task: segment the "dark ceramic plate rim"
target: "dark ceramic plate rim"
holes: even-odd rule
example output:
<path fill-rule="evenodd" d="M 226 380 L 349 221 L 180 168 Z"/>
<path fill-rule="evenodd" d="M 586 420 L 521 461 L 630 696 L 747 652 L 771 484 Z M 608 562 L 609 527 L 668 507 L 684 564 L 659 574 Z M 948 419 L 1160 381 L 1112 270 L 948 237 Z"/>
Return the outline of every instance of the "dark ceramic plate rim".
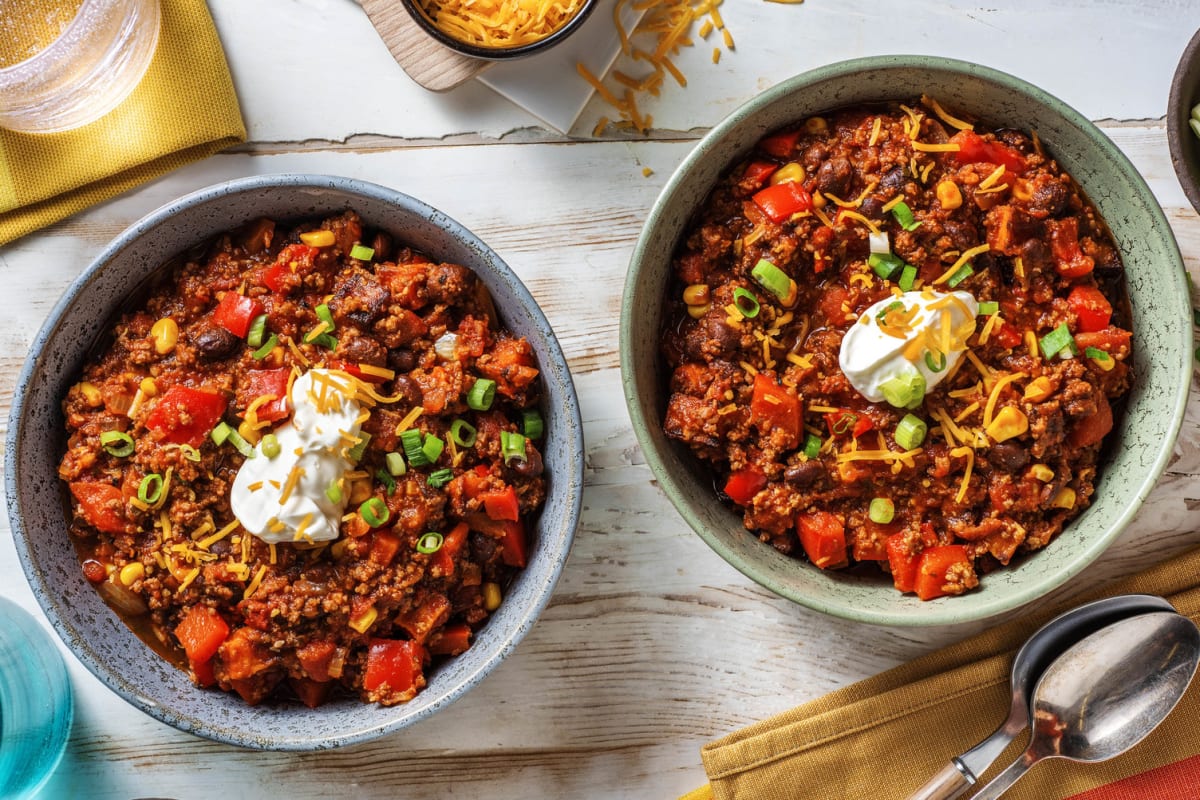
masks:
<path fill-rule="evenodd" d="M 796 603 L 836 617 L 877 625 L 912 627 L 971 622 L 1014 610 L 1063 585 L 1093 562 L 1127 526 L 1153 488 L 1172 455 L 1172 447 L 1161 448 L 1136 485 L 1136 500 L 1123 510 L 1102 535 L 1094 536 L 1055 578 L 1022 587 L 996 599 L 975 597 L 971 605 L 943 611 L 931 609 L 926 617 L 899 610 L 862 610 L 839 601 L 831 602 L 794 591 L 759 572 L 754 563 L 731 550 L 687 503 L 680 482 L 651 443 L 650 430 L 659 426 L 659 420 L 644 416 L 636 391 L 632 324 L 637 275 L 631 268 L 624 287 L 619 328 L 619 350 L 624 394 L 635 434 L 648 465 L 674 507 L 696 533 L 730 565 L 765 588 Z M 708 133 L 681 162 L 665 185 L 646 219 L 653 220 L 669 212 L 671 196 L 707 156 L 708 149 L 742 124 L 742 119 L 800 90 L 832 79 L 892 69 L 921 69 L 985 81 L 1023 94 L 1048 107 L 1078 128 L 1096 149 L 1104 153 L 1149 202 L 1144 204 L 1154 223 L 1168 234 L 1181 297 L 1186 298 L 1183 261 L 1166 219 L 1147 184 L 1128 158 L 1092 122 L 1055 96 L 1013 75 L 974 63 L 933 56 L 901 54 L 854 59 L 823 66 L 786 79 L 739 107 Z M 1181 428 L 1190 385 L 1190 363 L 1180 364 L 1181 377 L 1174 385 L 1168 439 L 1174 443 Z M 648 224 L 640 235 L 629 263 L 631 267 L 651 259 Z M 1182 352 L 1191 352 L 1190 329 L 1178 331 Z M 745 155 L 744 151 L 722 167 L 719 174 Z M 1181 314 L 1187 315 L 1187 302 L 1181 301 Z M 810 565 L 797 561 L 797 567 L 809 569 Z"/>
<path fill-rule="evenodd" d="M 220 742 L 258 750 L 295 751 L 325 750 L 368 741 L 410 726 L 434 714 L 478 684 L 515 649 L 548 604 L 571 549 L 582 507 L 583 465 L 583 429 L 577 394 L 562 349 L 539 305 L 509 266 L 485 243 L 458 222 L 420 200 L 381 185 L 337 176 L 310 174 L 276 174 L 230 180 L 197 190 L 150 212 L 117 236 L 67 288 L 34 338 L 19 376 L 9 416 L 5 458 L 5 494 L 14 543 L 29 585 L 59 637 L 88 670 L 119 696 L 145 713 L 180 730 Z M 564 391 L 564 444 L 575 454 L 573 473 L 558 478 L 566 487 L 565 524 L 550 531 L 559 556 L 539 574 L 540 583 L 530 589 L 536 601 L 506 622 L 510 630 L 485 659 L 433 702 L 421 704 L 421 695 L 409 703 L 388 708 L 362 703 L 367 722 L 325 737 L 277 735 L 256 735 L 166 708 L 141 692 L 138 687 L 106 667 L 71 621 L 60 614 L 54 593 L 44 584 L 28 542 L 29 534 L 18 509 L 17 444 L 22 434 L 26 389 L 40 368 L 45 347 L 66 312 L 76 303 L 92 278 L 139 237 L 170 220 L 181 211 L 232 195 L 279 188 L 336 192 L 351 198 L 358 196 L 423 215 L 478 252 L 488 270 L 507 284 L 544 338 L 551 363 L 541 365 L 544 373 L 553 370 Z M 266 715 L 275 712 L 271 707 L 259 707 Z M 160 658 L 146 647 L 147 658 Z M 187 241 L 177 252 L 195 243 Z"/>
<path fill-rule="evenodd" d="M 1189 125 L 1190 109 L 1200 101 L 1200 30 L 1197 30 L 1185 48 L 1173 77 L 1169 92 L 1167 111 L 1167 133 L 1172 165 L 1180 185 L 1194 209 L 1200 213 L 1200 140 L 1193 133 Z M 1194 72 L 1189 82 L 1189 72 Z"/>
<path fill-rule="evenodd" d="M 490 61 L 506 61 L 533 55 L 549 49 L 569 37 L 585 20 L 589 16 L 599 0 L 583 0 L 583 4 L 579 11 L 561 27 L 539 40 L 518 46 L 489 48 L 477 46 L 454 38 L 438 29 L 417 0 L 401 0 L 405 8 L 418 26 L 429 36 L 449 49 L 474 58 Z"/>

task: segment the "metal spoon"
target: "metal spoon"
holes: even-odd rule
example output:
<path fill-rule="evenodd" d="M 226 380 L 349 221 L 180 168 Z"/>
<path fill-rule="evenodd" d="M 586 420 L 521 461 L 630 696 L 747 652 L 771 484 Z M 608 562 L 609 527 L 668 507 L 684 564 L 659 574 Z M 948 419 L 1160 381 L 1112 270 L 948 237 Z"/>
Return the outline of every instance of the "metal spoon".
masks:
<path fill-rule="evenodd" d="M 1031 741 L 1026 751 L 974 796 L 973 800 L 996 800 L 1039 760 L 1058 757 L 1081 762 L 1098 762 L 1124 753 L 1153 731 L 1183 696 L 1200 662 L 1200 630 L 1191 620 L 1173 612 L 1150 612 L 1113 623 L 1072 646 L 1049 666 L 1039 681 L 1033 695 Z"/>
<path fill-rule="evenodd" d="M 1173 607 L 1163 598 L 1149 595 L 1120 595 L 1085 604 L 1057 616 L 1037 630 L 1016 653 L 1011 670 L 1011 698 L 1009 716 L 989 737 L 961 755 L 956 757 L 911 796 L 908 800 L 951 800 L 960 796 L 973 785 L 1011 741 L 1029 723 L 1029 701 L 1036 683 L 1050 663 L 1064 650 L 1090 634 L 1116 621 L 1138 614 L 1155 611 L 1174 611 Z"/>

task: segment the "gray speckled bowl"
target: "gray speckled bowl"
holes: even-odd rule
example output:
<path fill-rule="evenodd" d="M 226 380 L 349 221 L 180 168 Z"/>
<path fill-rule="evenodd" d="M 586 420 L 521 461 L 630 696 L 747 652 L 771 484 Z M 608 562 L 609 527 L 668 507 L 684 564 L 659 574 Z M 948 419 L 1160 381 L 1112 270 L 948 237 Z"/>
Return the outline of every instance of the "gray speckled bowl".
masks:
<path fill-rule="evenodd" d="M 838 63 L 788 79 L 744 105 L 705 136 L 672 176 L 652 210 L 634 252 L 625 287 L 620 328 L 620 350 L 624 388 L 635 431 L 650 466 L 671 502 L 700 536 L 735 568 L 776 593 L 824 613 L 875 624 L 913 626 L 950 624 L 986 618 L 1028 603 L 1074 577 L 1102 552 L 1132 518 L 1167 463 L 1182 420 L 1190 379 L 1191 323 L 1182 259 L 1165 217 L 1143 179 L 1116 146 L 1088 120 L 1056 98 L 1012 76 L 969 63 L 921 56 L 884 56 Z M 992 123 L 1036 131 L 1046 147 L 1085 189 L 1111 227 L 1124 259 L 1134 316 L 1136 380 L 1126 412 L 1114 433 L 1119 441 L 1104 469 L 1094 504 L 1044 550 L 982 578 L 981 588 L 966 595 L 923 602 L 895 591 L 890 580 L 823 571 L 783 555 L 745 531 L 738 516 L 718 500 L 710 478 L 686 449 L 667 439 L 660 428 L 666 404 L 666 371 L 658 350 L 663 294 L 670 279 L 670 259 L 682 231 L 721 173 L 745 157 L 763 134 L 816 113 L 863 102 L 915 98 L 925 92 L 950 109 L 971 113 Z"/>
<path fill-rule="evenodd" d="M 1190 110 L 1200 102 L 1200 30 L 1198 30 L 1185 48 L 1173 77 L 1169 92 L 1167 111 L 1167 133 L 1172 163 L 1178 179 L 1188 199 L 1196 210 L 1200 213 L 1200 142 L 1189 126 Z"/>
<path fill-rule="evenodd" d="M 583 441 L 578 402 L 564 356 L 548 323 L 530 293 L 498 255 L 457 222 L 418 200 L 384 187 L 334 176 L 274 175 L 233 181 L 193 193 L 148 215 L 114 240 L 60 299 L 36 338 L 18 382 L 9 422 L 4 469 L 8 510 L 18 553 L 36 596 L 60 636 L 88 669 L 122 697 L 149 714 L 180 729 L 220 741 L 258 749 L 297 750 L 326 749 L 375 738 L 428 717 L 481 681 L 521 640 L 546 605 L 569 552 L 580 513 L 583 478 Z M 434 256 L 471 267 L 488 287 L 507 327 L 532 342 L 542 369 L 547 432 L 544 461 L 549 479 L 547 502 L 533 533 L 529 565 L 516 580 L 499 610 L 478 634 L 472 648 L 434 672 L 425 690 L 409 703 L 387 708 L 346 699 L 313 710 L 299 704 L 249 707 L 235 695 L 195 688 L 184 673 L 154 654 L 108 609 L 83 577 L 66 530 L 64 491 L 55 474 L 65 444 L 60 404 L 94 340 L 111 326 L 113 313 L 146 277 L 176 254 L 254 218 L 301 219 L 336 213 L 355 208 L 367 222 Z"/>

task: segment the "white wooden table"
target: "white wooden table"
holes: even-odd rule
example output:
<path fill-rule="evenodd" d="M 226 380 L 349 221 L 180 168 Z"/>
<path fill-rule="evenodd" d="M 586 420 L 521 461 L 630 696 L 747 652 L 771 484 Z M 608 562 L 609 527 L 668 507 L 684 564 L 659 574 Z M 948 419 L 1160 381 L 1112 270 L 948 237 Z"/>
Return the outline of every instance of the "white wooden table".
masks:
<path fill-rule="evenodd" d="M 711 40 L 678 59 L 690 82 L 644 104 L 656 123 L 651 136 L 591 138 L 593 125 L 611 110 L 594 98 L 569 137 L 557 134 L 475 81 L 444 95 L 428 94 L 401 72 L 352 0 L 210 0 L 251 132 L 248 144 L 183 170 L 0 250 L 0 279 L 8 299 L 0 336 L 0 410 L 6 418 L 12 387 L 31 338 L 60 294 L 111 237 L 151 209 L 194 189 L 237 176 L 288 171 L 334 173 L 380 182 L 421 198 L 471 227 L 506 259 L 541 303 L 568 355 L 582 403 L 587 447 L 587 489 L 577 542 L 548 611 L 515 653 L 470 694 L 429 721 L 374 743 L 314 755 L 247 752 L 182 734 L 132 709 L 67 655 L 77 698 L 77 720 L 64 764 L 43 796 L 96 798 L 389 797 L 671 798 L 704 782 L 697 749 L 710 739 L 970 634 L 980 625 L 928 630 L 891 630 L 840 622 L 778 599 L 733 570 L 692 534 L 656 487 L 633 438 L 620 389 L 616 339 L 620 294 L 630 252 L 647 211 L 672 170 L 707 129 L 757 92 L 795 73 L 843 58 L 900 52 L 946 55 L 994 66 L 1040 85 L 1094 119 L 1134 161 L 1166 210 L 1192 275 L 1200 280 L 1200 220 L 1185 200 L 1170 165 L 1165 132 L 1166 97 L 1175 62 L 1200 19 L 1195 0 L 1019 0 L 990 4 L 956 0 L 809 0 L 802 5 L 730 0 L 721 9 L 738 47 L 713 65 Z M 1200 541 L 1191 512 L 1200 501 L 1200 400 L 1193 400 L 1175 458 L 1144 510 L 1111 550 L 1060 595 L 1136 571 Z M 0 592 L 41 615 L 18 566 L 6 520 L 0 523 Z"/>

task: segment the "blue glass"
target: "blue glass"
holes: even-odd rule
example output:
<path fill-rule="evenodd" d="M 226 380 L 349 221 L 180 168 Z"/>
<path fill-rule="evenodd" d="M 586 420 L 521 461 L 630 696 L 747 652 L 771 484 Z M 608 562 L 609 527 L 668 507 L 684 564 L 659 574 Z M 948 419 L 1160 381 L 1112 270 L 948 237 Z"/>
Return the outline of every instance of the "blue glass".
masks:
<path fill-rule="evenodd" d="M 0 798 L 7 800 L 30 797 L 40 788 L 60 761 L 68 738 L 73 717 L 73 701 L 66 668 L 56 646 L 42 627 L 25 611 L 7 599 L 0 597 Z"/>

